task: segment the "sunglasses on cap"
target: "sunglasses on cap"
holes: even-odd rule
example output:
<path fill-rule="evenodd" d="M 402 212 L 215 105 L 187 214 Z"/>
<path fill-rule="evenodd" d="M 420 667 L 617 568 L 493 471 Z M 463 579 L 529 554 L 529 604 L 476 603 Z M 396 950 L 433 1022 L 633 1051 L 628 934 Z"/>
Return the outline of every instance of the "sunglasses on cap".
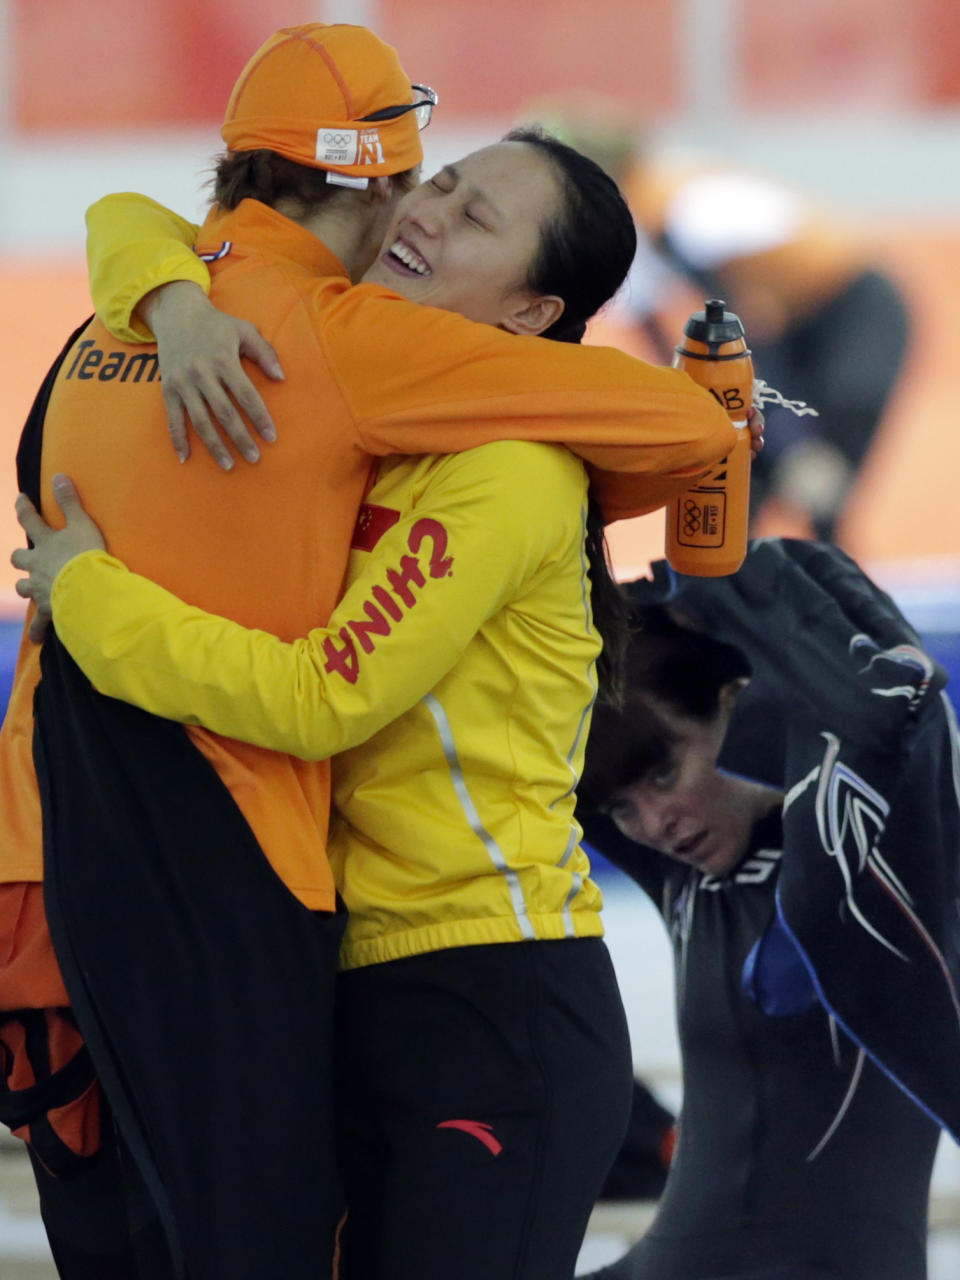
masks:
<path fill-rule="evenodd" d="M 418 128 L 421 132 L 430 122 L 433 110 L 439 100 L 436 90 L 424 85 L 414 84 L 411 87 L 415 95 L 420 95 L 410 103 L 384 108 L 360 118 L 361 123 L 392 120 L 413 110 L 417 117 Z"/>

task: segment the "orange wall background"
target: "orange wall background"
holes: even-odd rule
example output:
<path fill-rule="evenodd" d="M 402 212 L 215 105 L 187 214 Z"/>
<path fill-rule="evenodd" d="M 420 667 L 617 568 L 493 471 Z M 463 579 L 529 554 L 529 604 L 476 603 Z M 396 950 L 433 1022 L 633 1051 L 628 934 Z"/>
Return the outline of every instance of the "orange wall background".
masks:
<path fill-rule="evenodd" d="M 281 13 L 261 0 L 152 0 L 148 3 L 132 3 L 128 0 L 86 0 L 82 3 L 66 3 L 62 0 L 12 0 L 10 28 L 11 107 L 15 126 L 24 131 L 63 130 L 73 132 L 214 121 L 220 118 L 234 80 L 253 51 L 277 26 L 309 21 L 318 8 L 308 0 L 284 0 Z"/>
<path fill-rule="evenodd" d="M 24 545 L 24 537 L 14 516 L 13 503 L 17 493 L 15 455 L 22 426 L 44 375 L 74 328 L 92 311 L 83 256 L 39 262 L 0 259 L 0 314 L 16 320 L 6 325 L 0 348 L 0 614 L 23 610 L 23 604 L 12 588 L 18 573 L 9 565 L 9 554 L 15 547 Z"/>
<path fill-rule="evenodd" d="M 888 109 L 899 102 L 925 107 L 954 103 L 960 98 L 960 6 L 951 0 L 841 0 L 806 0 L 801 4 L 772 3 L 768 0 L 740 0 L 738 27 L 743 76 L 743 104 L 749 109 L 821 109 L 826 106 Z"/>
<path fill-rule="evenodd" d="M 125 0 L 8 0 L 12 115 L 17 128 L 30 131 L 108 129 L 215 120 L 220 116 L 232 83 L 252 51 L 277 27 L 314 19 L 324 6 L 309 0 L 284 0 L 282 7 L 255 0 L 153 0 L 145 5 Z M 375 7 L 377 30 L 397 47 L 410 73 L 441 90 L 445 121 L 456 122 L 469 117 L 509 118 L 534 95 L 579 87 L 600 88 L 656 116 L 681 106 L 685 5 L 676 0 L 552 0 L 549 5 L 500 0 L 456 4 L 456 0 L 379 0 Z M 741 0 L 734 6 L 744 105 L 751 109 L 934 106 L 960 102 L 960 6 L 950 0 L 816 0 Z"/>

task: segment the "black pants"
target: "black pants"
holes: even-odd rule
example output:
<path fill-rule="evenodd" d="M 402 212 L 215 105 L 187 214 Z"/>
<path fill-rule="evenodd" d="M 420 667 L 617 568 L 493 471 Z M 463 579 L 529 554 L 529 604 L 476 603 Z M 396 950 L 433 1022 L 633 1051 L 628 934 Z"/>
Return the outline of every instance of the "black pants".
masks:
<path fill-rule="evenodd" d="M 344 916 L 311 913 L 277 877 L 230 792 L 181 727 L 97 694 L 53 636 L 47 636 L 41 657 L 43 675 L 35 701 L 34 752 L 43 807 L 44 899 L 50 933 L 74 1014 L 122 1137 L 164 1228 L 176 1280 L 257 1280 L 266 1275 L 313 1280 L 329 1275 L 341 1202 L 335 1161 L 331 1047 L 336 966 Z"/>
<path fill-rule="evenodd" d="M 599 938 L 459 947 L 341 974 L 337 1013 L 337 1099 L 348 1218 L 343 1238 L 342 1280 L 564 1280 L 572 1275 L 590 1211 L 624 1136 L 630 1108 L 632 1073 L 625 1017 L 609 955 Z"/>
<path fill-rule="evenodd" d="M 53 1177 L 28 1146 L 40 1200 L 41 1214 L 58 1275 L 64 1280 L 173 1280 L 174 1272 L 163 1229 L 130 1158 L 124 1151 L 106 1107 L 100 1149 L 95 1155 L 78 1162 L 69 1174 Z"/>
<path fill-rule="evenodd" d="M 783 1266 L 731 1273 L 699 1276 L 690 1275 L 689 1280 L 839 1280 L 838 1273 L 804 1265 L 787 1263 Z M 583 1278 L 583 1280 L 631 1280 L 637 1273 L 630 1268 L 628 1255 L 617 1263 Z"/>
<path fill-rule="evenodd" d="M 242 1108 L 230 1113 L 229 1122 L 239 1135 L 228 1155 L 218 1147 L 209 1151 L 211 1137 L 201 1124 L 192 1129 L 193 1141 L 182 1144 L 181 1161 L 214 1170 L 204 1188 L 205 1204 L 225 1200 L 223 1213 L 235 1221 L 230 1245 L 239 1256 L 244 1250 L 251 1261 L 247 1267 L 189 1260 L 187 1280 L 214 1280 L 266 1274 L 262 1259 L 279 1258 L 278 1274 L 291 1275 L 293 1265 L 319 1280 L 332 1275 L 335 1233 L 343 1204 L 335 1166 L 330 1074 L 335 960 L 345 922 L 345 912 L 312 914 L 313 927 L 326 950 L 326 962 L 308 976 L 312 986 L 311 1017 L 323 1030 L 328 1051 L 322 1064 L 311 1059 L 310 1099 L 292 1088 L 290 1076 L 258 1072 L 250 1079 L 247 1061 L 224 1062 L 219 1083 L 226 1098 L 235 1096 L 239 1080 L 270 1097 L 277 1090 L 285 1091 L 281 1109 L 289 1116 L 303 1104 L 298 1142 L 306 1154 L 301 1164 L 276 1158 L 276 1150 L 291 1151 L 290 1136 L 251 1126 L 251 1115 Z M 101 1096 L 100 1142 L 95 1154 L 79 1158 L 54 1141 L 28 1144 L 44 1225 L 57 1271 L 62 1280 L 173 1280 L 185 1273 L 170 1253 L 167 1234 L 154 1200 L 122 1138 L 105 1097 Z M 303 1202 L 297 1220 L 310 1238 L 309 1249 L 278 1225 L 278 1215 L 264 1206 L 264 1187 L 291 1205 Z M 198 1204 L 195 1234 L 206 1257 L 214 1257 L 216 1233 L 213 1215 Z M 167 1080 L 172 1095 L 174 1077 L 190 1078 L 190 1064 L 162 1058 L 157 1061 L 157 1087 L 162 1091 Z M 24 1119 L 10 1109 L 21 1097 L 0 1092 L 0 1114 L 7 1123 Z M 259 1010 L 250 1009 L 250 1036 L 260 1030 Z M 216 1087 L 216 1081 L 197 1081 L 197 1091 Z M 243 1186 L 246 1201 L 237 1195 L 238 1184 Z M 326 1122 L 317 1127 L 317 1114 Z"/>
<path fill-rule="evenodd" d="M 624 1142 L 604 1183 L 600 1197 L 604 1201 L 659 1199 L 665 1185 L 676 1131 L 676 1117 L 662 1105 L 642 1081 L 634 1080 L 630 1119 Z"/>

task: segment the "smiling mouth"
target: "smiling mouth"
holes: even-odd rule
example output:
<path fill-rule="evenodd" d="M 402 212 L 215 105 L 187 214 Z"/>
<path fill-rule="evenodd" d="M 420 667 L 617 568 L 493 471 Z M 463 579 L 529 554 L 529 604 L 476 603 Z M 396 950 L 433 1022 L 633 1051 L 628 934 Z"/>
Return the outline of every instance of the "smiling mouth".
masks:
<path fill-rule="evenodd" d="M 421 255 L 401 238 L 398 237 L 383 256 L 384 259 L 391 268 L 404 274 L 425 278 L 432 274 L 432 268 Z"/>

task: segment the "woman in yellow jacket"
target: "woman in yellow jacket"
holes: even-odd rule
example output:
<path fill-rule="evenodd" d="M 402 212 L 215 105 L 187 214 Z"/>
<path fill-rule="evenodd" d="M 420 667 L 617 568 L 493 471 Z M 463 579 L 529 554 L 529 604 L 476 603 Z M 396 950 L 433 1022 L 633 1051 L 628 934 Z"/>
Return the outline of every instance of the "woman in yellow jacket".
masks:
<path fill-rule="evenodd" d="M 328 850 L 350 914 L 338 1001 L 339 1126 L 348 1215 L 342 1247 L 346 1280 L 508 1277 L 523 1280 L 571 1275 L 589 1212 L 625 1128 L 631 1089 L 630 1053 L 619 993 L 601 936 L 600 895 L 590 876 L 572 811 L 602 644 L 593 623 L 586 551 L 587 481 L 581 461 L 557 445 L 499 442 L 453 456 L 385 459 L 357 522 L 344 597 L 326 626 L 291 644 L 190 607 L 101 551 L 72 558 L 78 548 L 104 546 L 74 500 L 65 495 L 66 531 L 53 535 L 21 499 L 22 519 L 38 550 L 15 555 L 35 575 L 23 593 L 41 596 L 43 575 L 57 578 L 52 600 L 57 633 L 98 689 L 168 718 L 310 759 L 335 756 L 335 809 Z M 553 337 L 578 341 L 587 318 L 629 268 L 630 216 L 617 191 L 589 162 L 556 142 L 526 132 L 446 169 L 402 202 L 379 269 L 383 279 L 418 276 L 423 300 L 486 320 L 498 297 L 524 286 L 542 301 L 539 325 Z M 520 217 L 516 193 L 542 216 Z M 478 252 L 488 265 L 484 275 L 469 270 Z"/>

